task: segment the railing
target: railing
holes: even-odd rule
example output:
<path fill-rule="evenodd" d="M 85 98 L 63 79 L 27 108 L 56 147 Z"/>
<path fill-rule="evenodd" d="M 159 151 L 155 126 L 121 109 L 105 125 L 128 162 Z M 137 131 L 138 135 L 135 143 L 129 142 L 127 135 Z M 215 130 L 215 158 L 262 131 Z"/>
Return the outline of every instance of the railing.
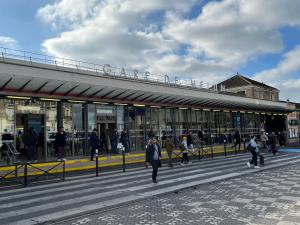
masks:
<path fill-rule="evenodd" d="M 56 66 L 57 67 L 70 68 L 80 70 L 90 71 L 104 75 L 107 75 L 111 77 L 119 77 L 143 81 L 148 81 L 165 84 L 165 85 L 174 86 L 190 87 L 193 88 L 202 89 L 209 92 L 218 92 L 216 86 L 209 83 L 200 81 L 196 81 L 192 79 L 182 79 L 176 76 L 171 79 L 168 75 L 161 75 L 153 74 L 147 71 L 140 71 L 140 72 L 135 69 L 129 69 L 114 67 L 108 64 L 98 64 L 76 60 L 57 57 L 26 51 L 13 49 L 9 48 L 0 47 L 0 52 L 3 62 L 6 58 L 10 58 L 27 61 L 31 63 L 39 63 Z"/>
<path fill-rule="evenodd" d="M 62 162 L 57 162 L 35 163 L 17 163 L 13 166 L 0 166 L 1 170 L 0 171 L 5 173 L 0 174 L 0 186 L 5 184 L 6 183 L 22 184 L 25 188 L 26 187 L 31 183 L 42 181 L 44 177 L 46 179 L 44 180 L 49 180 L 49 176 L 50 177 L 58 179 L 65 181 L 65 161 L 60 161 Z M 44 169 L 40 166 L 44 164 L 49 164 L 49 168 Z M 60 166 L 63 168 L 58 168 Z"/>
<path fill-rule="evenodd" d="M 2 140 L 2 144 L 3 144 L 2 148 L 4 148 L 4 154 L 6 158 L 7 165 L 10 165 L 10 163 L 14 164 L 19 162 L 19 157 L 20 153 L 16 150 L 13 144 L 13 141 L 6 141 Z"/>

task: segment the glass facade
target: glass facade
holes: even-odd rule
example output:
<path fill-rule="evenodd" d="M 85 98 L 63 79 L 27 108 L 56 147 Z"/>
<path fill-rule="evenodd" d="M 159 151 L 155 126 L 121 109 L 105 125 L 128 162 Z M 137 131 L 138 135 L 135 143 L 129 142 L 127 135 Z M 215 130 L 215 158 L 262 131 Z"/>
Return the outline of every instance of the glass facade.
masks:
<path fill-rule="evenodd" d="M 111 153 L 111 134 L 116 129 L 120 134 L 124 129 L 128 131 L 130 147 L 130 151 L 139 151 L 144 150 L 149 137 L 155 135 L 161 141 L 163 136 L 172 136 L 173 140 L 177 143 L 182 140 L 182 136 L 191 132 L 197 140 L 200 129 L 203 134 L 203 139 L 205 143 L 210 144 L 223 143 L 223 138 L 225 134 L 229 143 L 232 142 L 232 136 L 236 130 L 239 130 L 243 137 L 252 134 L 258 134 L 265 126 L 265 115 L 256 113 L 215 110 L 206 110 L 179 108 L 152 107 L 148 106 L 144 107 L 129 105 L 108 105 L 63 102 L 45 101 L 19 100 L 0 99 L 0 136 L 5 132 L 11 133 L 14 137 L 15 145 L 23 155 L 24 151 L 21 137 L 24 132 L 32 126 L 44 141 L 40 146 L 41 157 L 45 159 L 55 157 L 54 138 L 59 122 L 63 125 L 67 134 L 66 156 L 80 156 L 89 154 L 89 135 L 95 127 L 98 131 L 98 134 L 101 141 L 101 148 L 104 154 Z"/>

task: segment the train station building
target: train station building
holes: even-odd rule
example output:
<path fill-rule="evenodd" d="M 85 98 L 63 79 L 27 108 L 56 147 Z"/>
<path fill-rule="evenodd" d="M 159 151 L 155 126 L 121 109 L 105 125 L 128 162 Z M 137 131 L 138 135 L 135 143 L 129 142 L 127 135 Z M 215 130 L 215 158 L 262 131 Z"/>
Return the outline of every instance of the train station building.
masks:
<path fill-rule="evenodd" d="M 44 145 L 41 151 L 44 159 L 54 156 L 53 139 L 58 127 L 63 126 L 67 134 L 68 139 L 66 149 L 67 156 L 80 156 L 89 154 L 89 135 L 94 128 L 98 129 L 98 134 L 104 133 L 109 148 L 109 136 L 115 128 L 120 132 L 125 129 L 129 134 L 131 151 L 143 151 L 150 131 L 160 138 L 164 135 L 170 135 L 176 140 L 190 130 L 196 137 L 200 129 L 212 143 L 222 143 L 221 136 L 226 134 L 229 142 L 232 134 L 238 129 L 244 138 L 250 134 L 258 134 L 264 130 L 268 132 L 287 132 L 287 114 L 295 110 L 295 106 L 288 102 L 279 101 L 277 95 L 277 89 L 271 89 L 275 96 L 269 95 L 268 99 L 253 98 L 241 93 L 229 91 L 224 85 L 214 86 L 189 80 L 183 81 L 176 77 L 172 78 L 166 75 L 162 76 L 156 76 L 146 72 L 116 68 L 108 64 L 101 65 L 52 57 L 21 51 L 0 48 L 0 137 L 3 132 L 12 133 L 16 146 L 18 136 L 23 134 L 29 127 L 33 127 L 44 139 Z"/>

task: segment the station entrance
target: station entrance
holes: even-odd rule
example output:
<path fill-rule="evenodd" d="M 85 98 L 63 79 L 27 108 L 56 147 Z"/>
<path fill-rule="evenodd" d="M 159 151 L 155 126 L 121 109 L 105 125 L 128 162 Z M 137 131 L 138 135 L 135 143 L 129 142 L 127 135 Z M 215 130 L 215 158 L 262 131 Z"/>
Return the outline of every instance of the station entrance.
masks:
<path fill-rule="evenodd" d="M 36 152 L 36 157 L 40 160 L 46 158 L 44 157 L 45 147 L 44 145 L 45 141 L 45 137 L 44 133 L 45 129 L 45 115 L 43 114 L 20 113 L 19 113 L 17 113 L 16 116 L 16 149 L 20 152 L 22 157 L 26 157 L 27 145 L 26 147 L 25 141 L 25 137 L 27 133 L 31 127 L 33 129 L 36 136 L 37 145 Z"/>
<path fill-rule="evenodd" d="M 279 134 L 277 133 L 280 132 L 286 131 L 286 119 L 284 115 L 280 116 L 276 115 L 278 116 L 270 115 L 266 115 L 266 132 L 268 133 L 275 132 L 275 134 Z"/>

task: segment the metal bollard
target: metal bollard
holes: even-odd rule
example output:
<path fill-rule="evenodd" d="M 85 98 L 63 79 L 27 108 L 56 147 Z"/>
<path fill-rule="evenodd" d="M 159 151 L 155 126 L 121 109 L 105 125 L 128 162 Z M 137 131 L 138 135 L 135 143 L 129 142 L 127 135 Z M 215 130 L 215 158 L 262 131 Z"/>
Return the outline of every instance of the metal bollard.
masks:
<path fill-rule="evenodd" d="M 98 160 L 99 158 L 98 149 L 95 150 L 96 162 L 96 177 L 100 176 L 99 175 L 99 164 Z"/>
<path fill-rule="evenodd" d="M 122 151 L 123 161 L 123 172 L 125 172 L 125 150 Z"/>
<path fill-rule="evenodd" d="M 245 138 L 243 139 L 244 143 L 244 152 L 246 152 L 246 139 Z"/>
<path fill-rule="evenodd" d="M 224 138 L 224 150 L 225 158 L 227 155 L 227 151 L 226 144 L 226 140 Z"/>
<path fill-rule="evenodd" d="M 65 169 L 66 161 L 63 161 L 63 181 L 65 181 Z"/>
<path fill-rule="evenodd" d="M 27 185 L 27 171 L 28 167 L 27 169 L 27 163 L 25 163 L 24 170 L 24 187 L 28 186 Z"/>
<path fill-rule="evenodd" d="M 200 162 L 201 158 L 201 155 L 200 146 L 198 149 L 198 159 Z"/>
<path fill-rule="evenodd" d="M 213 157 L 213 146 L 211 144 L 211 157 L 213 160 L 214 155 Z"/>

